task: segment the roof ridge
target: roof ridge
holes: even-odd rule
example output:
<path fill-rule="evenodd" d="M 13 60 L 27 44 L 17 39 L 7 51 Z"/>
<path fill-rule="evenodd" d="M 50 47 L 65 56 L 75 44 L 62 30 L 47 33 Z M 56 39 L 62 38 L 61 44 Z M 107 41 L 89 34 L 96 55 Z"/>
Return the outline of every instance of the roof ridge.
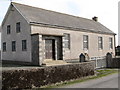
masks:
<path fill-rule="evenodd" d="M 17 4 L 29 7 L 34 8 L 40 9 L 50 12 L 56 13 L 64 15 L 71 16 L 76 18 L 80 18 L 88 20 L 96 22 L 94 20 L 82 17 L 74 15 L 69 14 L 56 11 L 52 10 L 50 10 L 38 7 L 28 5 L 19 3 L 13 2 L 10 3 Z"/>

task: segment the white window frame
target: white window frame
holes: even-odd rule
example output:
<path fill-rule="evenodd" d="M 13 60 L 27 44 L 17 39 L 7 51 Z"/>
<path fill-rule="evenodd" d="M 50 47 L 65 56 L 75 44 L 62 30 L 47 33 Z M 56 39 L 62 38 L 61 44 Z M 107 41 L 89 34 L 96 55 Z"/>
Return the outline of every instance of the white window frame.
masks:
<path fill-rule="evenodd" d="M 109 40 L 109 48 L 112 49 L 113 49 L 113 38 L 110 37 Z"/>
<path fill-rule="evenodd" d="M 88 35 L 83 35 L 83 49 L 87 49 L 88 51 L 89 47 L 89 39 Z"/>
<path fill-rule="evenodd" d="M 98 37 L 98 49 L 101 50 L 103 49 L 103 37 Z"/>
<path fill-rule="evenodd" d="M 64 40 L 65 48 L 70 49 L 70 34 L 66 33 L 64 33 Z"/>

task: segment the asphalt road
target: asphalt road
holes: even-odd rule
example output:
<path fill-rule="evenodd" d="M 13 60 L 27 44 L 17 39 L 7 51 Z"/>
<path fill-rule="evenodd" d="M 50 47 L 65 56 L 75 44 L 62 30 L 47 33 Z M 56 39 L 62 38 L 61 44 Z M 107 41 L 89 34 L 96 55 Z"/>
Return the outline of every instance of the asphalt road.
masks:
<path fill-rule="evenodd" d="M 86 81 L 84 82 L 73 84 L 65 86 L 58 87 L 61 88 L 118 88 L 118 73 L 116 73 L 114 74 L 100 78 Z"/>

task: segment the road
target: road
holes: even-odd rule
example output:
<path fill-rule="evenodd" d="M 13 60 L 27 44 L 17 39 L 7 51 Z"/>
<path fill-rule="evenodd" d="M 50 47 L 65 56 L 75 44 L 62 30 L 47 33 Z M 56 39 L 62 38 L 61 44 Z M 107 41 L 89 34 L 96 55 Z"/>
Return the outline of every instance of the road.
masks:
<path fill-rule="evenodd" d="M 83 82 L 69 85 L 58 87 L 61 88 L 118 88 L 118 73 L 117 73 L 110 75 L 96 79 L 90 80 Z"/>

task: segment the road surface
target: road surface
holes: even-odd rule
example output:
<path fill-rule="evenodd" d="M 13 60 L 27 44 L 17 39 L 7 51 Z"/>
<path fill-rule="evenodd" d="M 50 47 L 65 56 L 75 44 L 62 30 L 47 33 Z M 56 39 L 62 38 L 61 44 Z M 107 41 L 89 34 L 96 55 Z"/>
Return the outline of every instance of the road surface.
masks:
<path fill-rule="evenodd" d="M 69 85 L 58 87 L 61 88 L 118 88 L 118 73 L 117 73 L 110 75 L 96 79 L 90 80 L 83 82 Z"/>

